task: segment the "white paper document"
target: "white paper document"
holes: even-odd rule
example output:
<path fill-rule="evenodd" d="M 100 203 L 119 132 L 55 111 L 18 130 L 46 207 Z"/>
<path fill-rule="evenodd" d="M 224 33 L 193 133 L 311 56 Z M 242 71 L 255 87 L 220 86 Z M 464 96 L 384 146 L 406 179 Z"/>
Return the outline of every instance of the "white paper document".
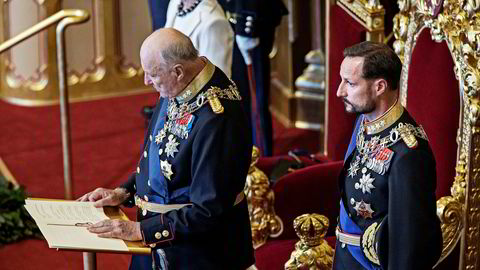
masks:
<path fill-rule="evenodd" d="M 34 219 L 43 235 L 46 239 L 50 248 L 72 249 L 93 250 L 124 251 L 129 251 L 124 241 L 119 239 L 101 238 L 95 234 L 88 231 L 86 227 L 89 225 L 110 218 L 104 213 L 103 208 L 97 208 L 93 206 L 93 202 L 59 201 L 48 200 L 27 199 L 25 202 L 25 207 L 29 213 Z"/>

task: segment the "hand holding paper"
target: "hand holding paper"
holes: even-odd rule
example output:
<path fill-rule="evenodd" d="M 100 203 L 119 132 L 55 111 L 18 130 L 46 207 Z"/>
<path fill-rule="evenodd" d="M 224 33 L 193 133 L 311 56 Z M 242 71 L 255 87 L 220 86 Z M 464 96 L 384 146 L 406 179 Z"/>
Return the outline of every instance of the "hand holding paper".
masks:
<path fill-rule="evenodd" d="M 122 188 L 110 189 L 98 188 L 93 191 L 88 193 L 77 199 L 77 201 L 86 202 L 95 202 L 94 205 L 95 207 L 112 206 L 117 206 L 121 204 L 128 198 L 129 194 L 126 190 Z"/>
<path fill-rule="evenodd" d="M 107 219 L 89 226 L 88 229 L 91 233 L 96 233 L 99 237 L 106 238 L 115 238 L 132 241 L 137 241 L 142 240 L 142 237 L 140 227 L 140 223 L 132 221 L 116 220 Z"/>

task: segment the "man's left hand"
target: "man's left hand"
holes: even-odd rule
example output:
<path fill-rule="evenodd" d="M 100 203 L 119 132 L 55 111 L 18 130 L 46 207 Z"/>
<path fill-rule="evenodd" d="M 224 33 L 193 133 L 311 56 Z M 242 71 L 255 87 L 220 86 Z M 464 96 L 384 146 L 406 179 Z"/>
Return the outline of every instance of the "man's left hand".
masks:
<path fill-rule="evenodd" d="M 142 240 L 142 236 L 140 228 L 140 224 L 139 222 L 119 220 L 111 220 L 107 219 L 94 224 L 88 227 L 88 229 L 90 232 L 98 234 L 99 237 L 108 238 L 115 238 L 132 241 L 137 241 Z"/>

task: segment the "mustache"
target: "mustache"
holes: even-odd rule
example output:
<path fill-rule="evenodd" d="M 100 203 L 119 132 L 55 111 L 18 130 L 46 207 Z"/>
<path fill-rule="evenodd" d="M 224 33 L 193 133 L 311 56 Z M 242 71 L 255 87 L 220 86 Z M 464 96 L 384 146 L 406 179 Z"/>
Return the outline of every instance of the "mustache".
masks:
<path fill-rule="evenodd" d="M 343 102 L 352 106 L 354 105 L 345 98 L 343 98 Z"/>

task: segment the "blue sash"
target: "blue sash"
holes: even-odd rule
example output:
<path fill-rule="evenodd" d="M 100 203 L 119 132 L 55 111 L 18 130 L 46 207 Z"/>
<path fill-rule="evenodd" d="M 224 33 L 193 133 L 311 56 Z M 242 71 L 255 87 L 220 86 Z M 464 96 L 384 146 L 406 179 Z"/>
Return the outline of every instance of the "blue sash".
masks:
<path fill-rule="evenodd" d="M 350 219 L 346 211 L 342 200 L 340 203 L 340 212 L 339 223 L 342 232 L 351 234 L 362 235 L 363 233 L 362 229 L 358 227 L 358 226 L 354 221 Z M 361 252 L 361 247 L 349 245 L 347 243 L 347 247 L 352 256 L 365 268 L 369 270 L 377 270 L 382 269 L 374 265 L 364 256 L 362 250 Z"/>
<path fill-rule="evenodd" d="M 151 196 L 151 200 L 156 203 L 164 204 L 168 204 L 168 188 L 167 181 L 161 171 L 160 166 L 160 162 L 158 153 L 161 145 L 157 145 L 154 138 L 153 140 L 149 146 L 149 178 L 151 182 L 151 187 L 159 196 Z M 164 101 L 160 110 L 159 115 L 153 128 L 152 135 L 155 137 L 158 133 L 164 126 L 167 114 L 168 100 L 164 100 Z"/>

